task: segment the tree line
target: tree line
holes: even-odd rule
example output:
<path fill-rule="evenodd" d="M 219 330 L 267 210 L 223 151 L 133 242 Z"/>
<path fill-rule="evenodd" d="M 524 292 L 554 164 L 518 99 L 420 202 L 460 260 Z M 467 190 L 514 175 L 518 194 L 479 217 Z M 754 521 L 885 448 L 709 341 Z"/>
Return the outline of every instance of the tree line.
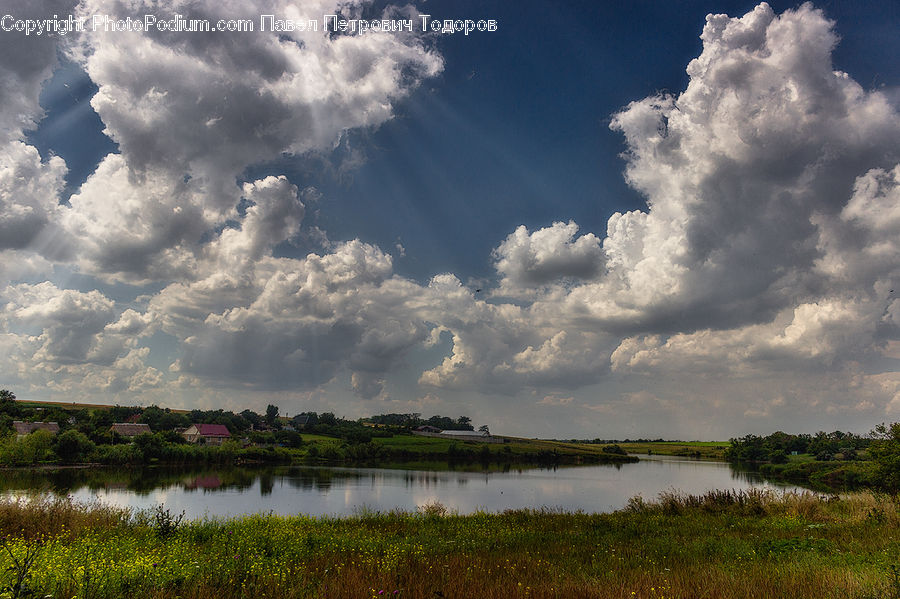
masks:
<path fill-rule="evenodd" d="M 304 443 L 300 431 L 337 438 L 350 448 L 370 444 L 372 439 L 406 433 L 419 426 L 428 425 L 447 430 L 473 430 L 470 417 L 463 416 L 455 419 L 438 415 L 423 420 L 420 414 L 386 414 L 355 420 L 340 419 L 332 412 L 305 412 L 288 419 L 281 416 L 278 406 L 268 405 L 264 415 L 249 409 L 236 412 L 221 409 L 207 410 L 175 411 L 157 406 L 115 406 L 107 408 L 72 407 L 57 405 L 30 406 L 17 401 L 14 392 L 0 389 L 0 464 L 25 465 L 48 460 L 74 462 L 92 460 L 111 464 L 156 461 L 177 462 L 202 461 L 220 461 L 223 455 L 259 461 L 285 460 L 285 456 L 259 453 L 257 447 L 300 448 Z M 239 439 L 244 442 L 223 448 L 205 448 L 193 446 L 179 433 L 193 424 L 223 424 L 235 440 Z M 12 424 L 18 420 L 29 422 L 56 422 L 59 427 L 59 434 L 37 431 L 17 441 Z M 113 424 L 123 422 L 146 424 L 152 432 L 132 439 L 121 436 L 110 428 Z"/>
<path fill-rule="evenodd" d="M 786 463 L 791 454 L 810 454 L 818 461 L 844 460 L 849 461 L 858 459 L 860 451 L 868 448 L 873 440 L 872 435 L 864 436 L 838 431 L 828 433 L 821 431 L 814 435 L 806 434 L 790 434 L 780 431 L 765 436 L 749 434 L 739 438 L 731 438 L 725 456 L 727 460 L 733 462 L 759 462 Z"/>
<path fill-rule="evenodd" d="M 756 465 L 764 473 L 800 476 L 833 484 L 838 483 L 867 486 L 891 492 L 900 492 L 900 421 L 890 424 L 879 424 L 866 436 L 836 431 L 830 433 L 820 432 L 813 435 L 805 434 L 790 434 L 780 431 L 766 436 L 750 435 L 731 439 L 724 455 L 729 462 Z M 810 456 L 813 461 L 791 461 L 794 455 Z"/>

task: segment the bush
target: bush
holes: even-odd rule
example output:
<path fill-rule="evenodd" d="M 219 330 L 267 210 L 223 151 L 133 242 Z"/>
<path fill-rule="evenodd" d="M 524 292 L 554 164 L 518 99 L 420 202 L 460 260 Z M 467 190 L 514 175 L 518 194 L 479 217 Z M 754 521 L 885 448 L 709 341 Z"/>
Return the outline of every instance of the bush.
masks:
<path fill-rule="evenodd" d="M 134 442 L 145 460 L 157 460 L 163 455 L 164 449 L 164 441 L 162 436 L 158 434 L 144 433 L 135 437 Z"/>
<path fill-rule="evenodd" d="M 893 492 L 900 491 L 900 422 L 894 422 L 889 427 L 882 424 L 877 427 L 873 433 L 877 440 L 869 447 L 869 453 L 876 465 L 875 481 L 878 486 L 885 490 Z"/>
<path fill-rule="evenodd" d="M 285 447 L 294 448 L 300 448 L 303 444 L 302 436 L 297 431 L 281 430 L 275 433 L 275 438 L 278 444 Z"/>
<path fill-rule="evenodd" d="M 138 463 L 142 461 L 143 457 L 139 449 L 134 445 L 104 445 L 98 446 L 95 454 L 98 461 L 102 463 L 120 465 Z"/>
<path fill-rule="evenodd" d="M 18 441 L 13 441 L 7 444 L 3 462 L 17 466 L 34 465 L 52 459 L 53 434 L 45 430 L 37 430 Z"/>
<path fill-rule="evenodd" d="M 57 436 L 54 443 L 54 451 L 63 463 L 75 463 L 89 460 L 95 450 L 96 446 L 84 433 L 71 429 Z"/>
<path fill-rule="evenodd" d="M 606 445 L 602 448 L 602 452 L 604 453 L 620 455 L 625 455 L 628 453 L 617 444 L 612 444 L 610 445 Z"/>
<path fill-rule="evenodd" d="M 783 450 L 777 450 L 770 453 L 770 462 L 777 464 L 784 464 L 788 462 L 788 456 Z"/>

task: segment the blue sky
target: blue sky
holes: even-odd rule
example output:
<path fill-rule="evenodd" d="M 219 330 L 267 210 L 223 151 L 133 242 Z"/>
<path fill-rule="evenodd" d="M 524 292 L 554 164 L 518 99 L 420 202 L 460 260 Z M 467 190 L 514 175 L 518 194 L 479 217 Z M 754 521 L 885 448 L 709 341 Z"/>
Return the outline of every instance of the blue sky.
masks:
<path fill-rule="evenodd" d="M 894 304 L 896 187 L 900 12 L 894 3 L 794 5 L 726 2 L 546 3 L 429 2 L 414 5 L 413 13 L 445 18 L 498 20 L 498 31 L 448 35 L 371 34 L 345 39 L 298 33 L 293 48 L 262 34 L 91 33 L 51 39 L 0 31 L 7 98 L 1 115 L 8 168 L 0 184 L 7 267 L 0 268 L 4 386 L 32 398 L 90 397 L 102 402 L 259 409 L 276 402 L 288 414 L 312 409 L 354 416 L 388 412 L 465 414 L 499 432 L 545 436 L 721 438 L 759 430 L 867 429 L 900 414 L 897 332 L 900 305 Z M 119 2 L 38 3 L 16 18 L 76 14 L 144 14 Z M 270 9 L 242 4 L 239 14 L 201 2 L 178 4 L 183 13 L 254 19 Z M 331 12 L 325 0 L 292 5 L 311 19 Z M 381 2 L 358 7 L 368 19 L 392 8 Z M 709 12 L 743 20 L 713 19 L 700 39 Z"/>

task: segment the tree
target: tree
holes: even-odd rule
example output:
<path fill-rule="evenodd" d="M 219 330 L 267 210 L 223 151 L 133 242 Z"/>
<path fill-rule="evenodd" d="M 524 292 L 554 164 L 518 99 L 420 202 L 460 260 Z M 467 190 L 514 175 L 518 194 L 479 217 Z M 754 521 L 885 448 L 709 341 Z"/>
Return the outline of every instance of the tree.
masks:
<path fill-rule="evenodd" d="M 41 429 L 28 434 L 25 438 L 17 442 L 17 448 L 19 452 L 20 465 L 29 464 L 34 465 L 49 458 L 53 441 L 53 436 L 50 432 Z"/>
<path fill-rule="evenodd" d="M 169 408 L 162 409 L 154 405 L 144 409 L 139 419 L 139 422 L 148 424 L 152 430 L 156 431 L 171 430 L 180 427 L 186 427 L 191 424 L 190 419 L 182 414 L 173 413 Z"/>
<path fill-rule="evenodd" d="M 262 423 L 262 419 L 260 415 L 248 409 L 244 409 L 239 415 L 248 422 L 255 428 L 259 428 Z"/>
<path fill-rule="evenodd" d="M 771 452 L 769 456 L 769 461 L 774 464 L 783 464 L 788 463 L 789 459 L 785 451 L 781 449 L 776 450 Z"/>
<path fill-rule="evenodd" d="M 279 445 L 292 448 L 298 448 L 303 445 L 302 436 L 297 431 L 281 430 L 274 433 L 274 438 Z"/>
<path fill-rule="evenodd" d="M 877 426 L 873 432 L 874 441 L 869 448 L 869 453 L 876 464 L 875 482 L 880 487 L 888 491 L 894 492 L 900 490 L 900 421 L 887 426 L 883 423 Z"/>
<path fill-rule="evenodd" d="M 486 435 L 490 435 L 490 433 L 488 425 L 481 425 L 478 429 L 478 431 L 483 433 Z"/>
<path fill-rule="evenodd" d="M 74 429 L 70 429 L 56 437 L 54 443 L 54 451 L 63 463 L 72 463 L 84 461 L 90 458 L 95 449 L 95 444 L 84 434 Z"/>
<path fill-rule="evenodd" d="M 266 409 L 266 417 L 265 415 L 266 423 L 270 426 L 274 426 L 278 418 L 279 414 L 279 409 L 276 405 L 269 404 Z"/>
<path fill-rule="evenodd" d="M 162 457 L 164 446 L 164 440 L 160 434 L 142 433 L 134 438 L 134 445 L 140 450 L 142 455 L 145 460 L 156 459 Z"/>
<path fill-rule="evenodd" d="M 20 409 L 15 401 L 16 397 L 14 393 L 3 388 L 0 392 L 0 413 L 4 413 L 14 417 L 19 415 Z"/>

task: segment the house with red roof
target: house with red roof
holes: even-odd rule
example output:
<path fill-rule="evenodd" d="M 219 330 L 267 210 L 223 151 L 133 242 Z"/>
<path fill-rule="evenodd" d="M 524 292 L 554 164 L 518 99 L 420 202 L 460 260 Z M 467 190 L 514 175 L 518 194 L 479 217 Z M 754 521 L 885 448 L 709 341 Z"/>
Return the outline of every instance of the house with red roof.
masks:
<path fill-rule="evenodd" d="M 230 438 L 231 434 L 225 425 L 217 424 L 193 424 L 182 433 L 186 440 L 192 443 L 198 443 L 202 442 L 213 445 L 220 445 Z"/>

